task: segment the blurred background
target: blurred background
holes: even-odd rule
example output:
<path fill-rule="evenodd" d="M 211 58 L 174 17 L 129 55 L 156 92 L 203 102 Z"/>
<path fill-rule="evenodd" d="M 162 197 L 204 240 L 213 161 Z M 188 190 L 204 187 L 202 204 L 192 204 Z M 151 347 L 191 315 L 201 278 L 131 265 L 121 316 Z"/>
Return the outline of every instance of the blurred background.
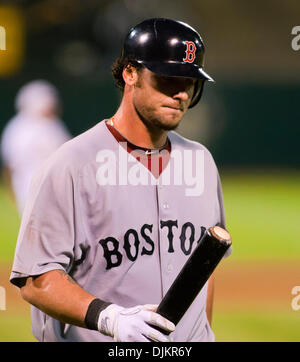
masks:
<path fill-rule="evenodd" d="M 170 17 L 186 22 L 198 30 L 206 46 L 205 70 L 216 80 L 215 84 L 207 83 L 200 104 L 186 115 L 178 131 L 183 135 L 202 143 L 212 152 L 219 169 L 222 180 L 228 229 L 233 236 L 234 253 L 219 265 L 215 273 L 216 279 L 213 327 L 217 341 L 300 341 L 300 314 L 291 289 L 300 285 L 300 224 L 299 220 L 300 198 L 300 154 L 299 147 L 300 125 L 300 52 L 292 49 L 292 29 L 300 24 L 300 2 L 296 0 L 254 0 L 250 2 L 237 0 L 208 1 L 152 0 L 39 0 L 1 0 L 0 5 L 0 30 L 5 28 L 5 44 L 0 40 L 0 138 L 16 111 L 16 97 L 22 85 L 37 79 L 47 80 L 57 89 L 60 101 L 59 118 L 72 138 L 116 112 L 120 99 L 119 91 L 114 85 L 109 66 L 120 53 L 123 39 L 130 27 L 147 18 L 154 17 Z M 21 300 L 18 290 L 8 282 L 20 220 L 18 209 L 8 185 L 3 156 L 0 192 L 0 341 L 34 341 L 30 328 L 29 306 Z"/>

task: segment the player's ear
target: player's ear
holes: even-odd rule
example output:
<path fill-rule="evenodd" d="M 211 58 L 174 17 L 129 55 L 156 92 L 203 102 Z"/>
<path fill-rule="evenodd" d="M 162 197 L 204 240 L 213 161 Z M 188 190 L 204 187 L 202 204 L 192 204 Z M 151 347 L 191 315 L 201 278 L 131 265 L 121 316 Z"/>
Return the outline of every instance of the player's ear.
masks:
<path fill-rule="evenodd" d="M 125 83 L 126 84 L 130 86 L 134 86 L 137 83 L 138 79 L 138 73 L 136 68 L 130 64 L 129 64 L 125 67 L 124 67 L 122 75 Z"/>

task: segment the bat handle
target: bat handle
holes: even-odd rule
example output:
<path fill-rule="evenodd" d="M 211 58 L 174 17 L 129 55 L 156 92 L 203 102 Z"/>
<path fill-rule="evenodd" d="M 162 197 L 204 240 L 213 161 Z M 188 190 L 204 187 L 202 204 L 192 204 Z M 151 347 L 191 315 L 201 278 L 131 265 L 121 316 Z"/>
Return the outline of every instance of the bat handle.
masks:
<path fill-rule="evenodd" d="M 152 327 L 153 327 L 159 331 L 163 334 L 168 335 L 172 332 L 169 331 L 166 331 L 166 330 L 160 327 L 152 325 Z"/>
<path fill-rule="evenodd" d="M 167 336 L 172 332 L 167 331 L 164 329 L 162 329 L 162 328 L 155 325 L 151 325 L 151 327 L 157 330 L 163 334 Z"/>
<path fill-rule="evenodd" d="M 155 312 L 161 315 L 163 317 L 167 319 L 171 322 L 175 324 L 176 327 L 176 323 L 167 316 L 161 311 L 161 309 L 164 304 L 162 302 L 158 307 L 157 311 Z M 163 334 L 168 336 L 171 332 L 170 331 L 166 331 L 166 330 L 160 327 L 155 325 L 152 325 L 150 326 L 157 330 Z"/>

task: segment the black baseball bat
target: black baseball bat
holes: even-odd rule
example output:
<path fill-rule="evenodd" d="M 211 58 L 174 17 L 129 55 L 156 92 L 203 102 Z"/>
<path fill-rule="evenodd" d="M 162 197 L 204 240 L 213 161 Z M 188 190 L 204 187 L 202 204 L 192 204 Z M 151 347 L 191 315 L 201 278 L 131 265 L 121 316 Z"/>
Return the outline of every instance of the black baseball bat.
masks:
<path fill-rule="evenodd" d="M 228 249 L 232 244 L 231 236 L 227 231 L 219 226 L 213 226 L 206 230 L 199 242 L 197 246 L 188 259 L 157 308 L 157 313 L 161 315 L 172 322 L 177 325 L 207 281 L 221 260 Z M 166 331 L 160 330 L 166 334 Z"/>

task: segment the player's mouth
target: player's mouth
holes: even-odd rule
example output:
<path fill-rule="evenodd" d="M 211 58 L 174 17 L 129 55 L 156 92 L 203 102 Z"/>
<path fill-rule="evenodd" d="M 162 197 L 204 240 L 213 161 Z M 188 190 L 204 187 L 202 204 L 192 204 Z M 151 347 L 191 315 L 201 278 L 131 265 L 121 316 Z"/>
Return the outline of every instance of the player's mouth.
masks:
<path fill-rule="evenodd" d="M 181 111 L 182 113 L 184 109 L 182 108 L 184 107 L 179 106 L 165 105 L 163 107 L 171 109 L 177 111 Z"/>

